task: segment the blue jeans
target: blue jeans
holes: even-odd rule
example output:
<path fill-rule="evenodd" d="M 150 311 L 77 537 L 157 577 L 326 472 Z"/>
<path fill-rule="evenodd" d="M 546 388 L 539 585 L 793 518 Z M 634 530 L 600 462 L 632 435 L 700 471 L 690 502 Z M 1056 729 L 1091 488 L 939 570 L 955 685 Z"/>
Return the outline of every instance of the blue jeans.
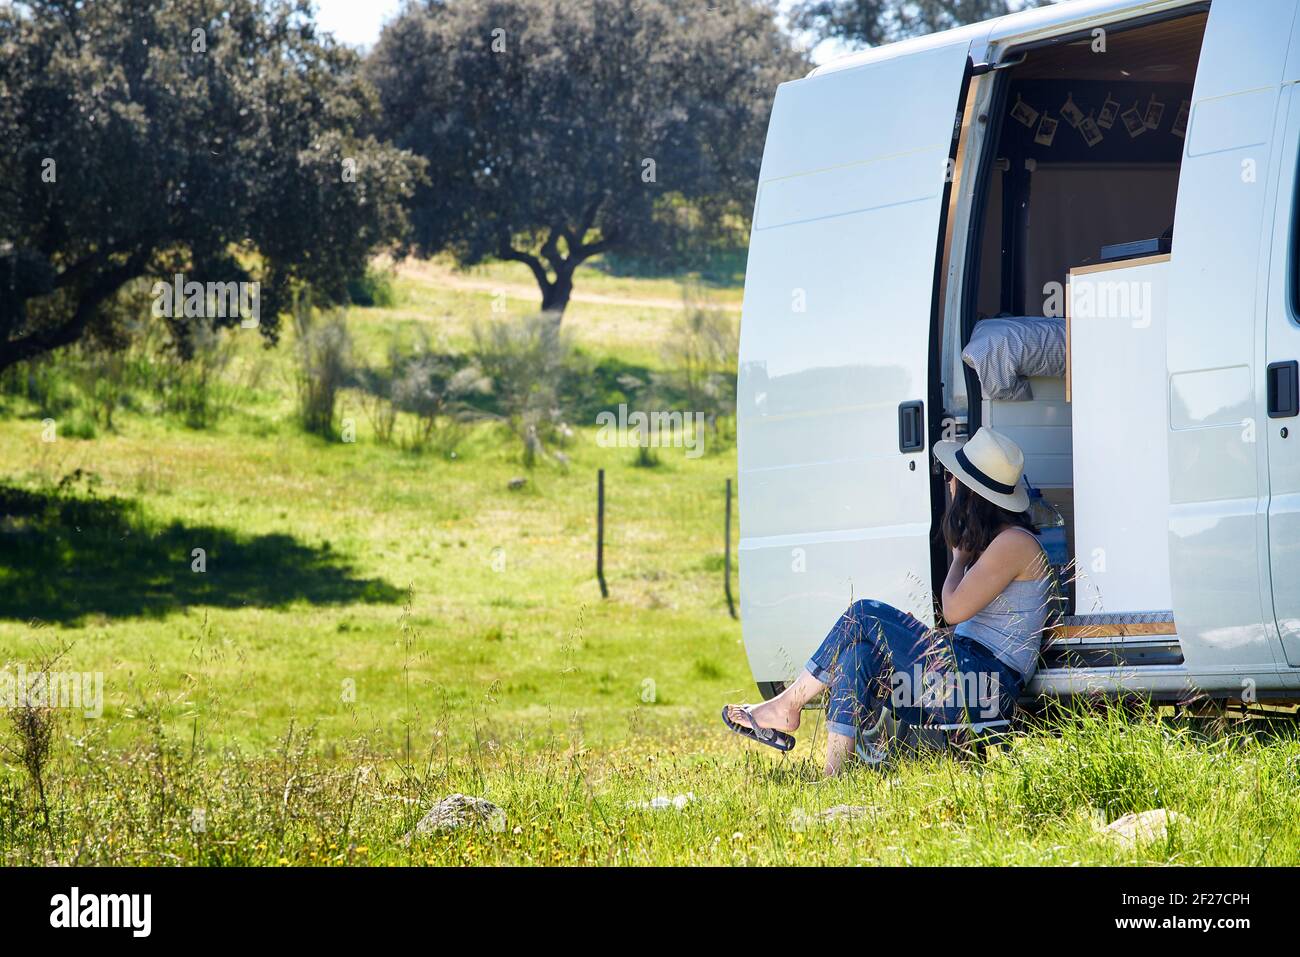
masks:
<path fill-rule="evenodd" d="M 1024 683 L 1020 675 L 974 640 L 927 628 L 922 622 L 885 603 L 859 599 L 840 618 L 805 667 L 815 679 L 828 685 L 827 722 L 828 731 L 854 738 L 862 726 L 875 722 L 884 706 L 890 707 L 897 719 L 918 725 L 965 724 L 998 719 L 1010 715 Z"/>

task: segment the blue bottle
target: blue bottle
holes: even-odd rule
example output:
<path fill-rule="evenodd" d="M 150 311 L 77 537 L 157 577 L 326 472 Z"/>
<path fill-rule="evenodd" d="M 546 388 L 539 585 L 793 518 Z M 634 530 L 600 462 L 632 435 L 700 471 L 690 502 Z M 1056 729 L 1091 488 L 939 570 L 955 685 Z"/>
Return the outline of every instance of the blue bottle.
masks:
<path fill-rule="evenodd" d="M 1070 562 L 1068 550 L 1065 521 L 1059 511 L 1043 497 L 1041 491 L 1025 480 L 1030 500 L 1029 509 L 1030 519 L 1051 564 L 1060 570 Z"/>

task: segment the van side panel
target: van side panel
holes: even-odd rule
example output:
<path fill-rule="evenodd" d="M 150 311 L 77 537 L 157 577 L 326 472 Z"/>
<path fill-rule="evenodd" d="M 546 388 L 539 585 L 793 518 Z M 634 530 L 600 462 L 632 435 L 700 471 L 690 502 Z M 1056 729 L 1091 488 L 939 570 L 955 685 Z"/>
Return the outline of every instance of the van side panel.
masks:
<path fill-rule="evenodd" d="M 1211 9 L 1196 84 L 1180 182 L 1172 257 L 1167 349 L 1169 402 L 1169 545 L 1173 606 L 1189 674 L 1272 672 L 1280 659 L 1260 556 L 1265 545 L 1260 513 L 1268 492 L 1260 483 L 1257 401 L 1264 370 L 1256 368 L 1256 332 L 1260 290 L 1267 279 L 1267 230 L 1271 222 L 1272 184 L 1277 154 L 1273 128 L 1296 0 L 1216 0 Z M 1230 680 L 1197 683 L 1208 690 L 1242 691 Z"/>
<path fill-rule="evenodd" d="M 740 513 L 741 605 L 745 642 L 756 681 L 779 681 L 792 677 L 852 598 L 880 598 L 932 622 L 928 440 L 915 453 L 900 452 L 900 403 L 928 400 L 931 302 L 945 185 L 969 43 L 958 44 L 786 84 L 777 91 L 764 154 L 749 250 L 742 320 L 737 403 Z"/>

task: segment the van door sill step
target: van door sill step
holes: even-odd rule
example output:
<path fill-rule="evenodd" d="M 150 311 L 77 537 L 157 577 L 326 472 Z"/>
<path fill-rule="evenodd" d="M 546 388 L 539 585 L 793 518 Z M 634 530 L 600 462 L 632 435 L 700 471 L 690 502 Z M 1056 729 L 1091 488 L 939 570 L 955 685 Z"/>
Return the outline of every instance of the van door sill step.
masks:
<path fill-rule="evenodd" d="M 1184 664 L 1181 645 L 1177 637 L 1173 613 L 1169 610 L 1063 616 L 1048 632 L 1044 643 L 1040 667 L 1045 669 L 1169 665 Z"/>
<path fill-rule="evenodd" d="M 1160 636 L 1171 636 L 1177 634 L 1172 610 L 1163 610 L 1062 616 L 1058 623 L 1050 629 L 1049 637 L 1053 640 L 1070 639 Z"/>

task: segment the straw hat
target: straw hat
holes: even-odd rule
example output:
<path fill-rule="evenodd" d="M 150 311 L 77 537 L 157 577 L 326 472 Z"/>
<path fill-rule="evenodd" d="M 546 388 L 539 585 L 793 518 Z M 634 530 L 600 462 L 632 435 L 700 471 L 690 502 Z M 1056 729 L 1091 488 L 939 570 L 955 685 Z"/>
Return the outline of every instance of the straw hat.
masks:
<path fill-rule="evenodd" d="M 1024 455 L 1016 443 L 1006 436 L 987 427 L 982 427 L 964 443 L 954 441 L 940 441 L 934 445 L 934 456 L 962 483 L 985 499 L 1011 512 L 1024 512 L 1029 506 L 1028 492 L 1022 482 Z"/>

